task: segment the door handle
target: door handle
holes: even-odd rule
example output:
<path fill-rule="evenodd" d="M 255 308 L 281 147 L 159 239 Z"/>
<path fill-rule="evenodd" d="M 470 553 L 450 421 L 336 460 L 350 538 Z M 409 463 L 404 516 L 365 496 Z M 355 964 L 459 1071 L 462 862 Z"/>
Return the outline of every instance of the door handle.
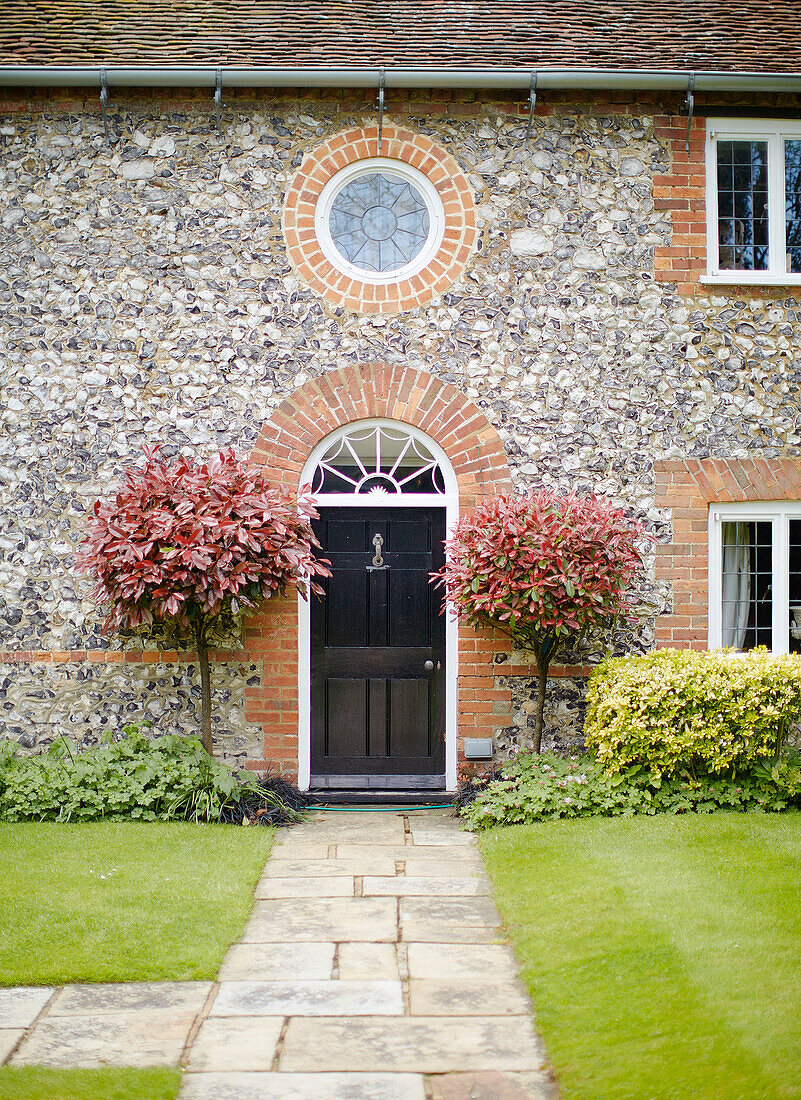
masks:
<path fill-rule="evenodd" d="M 431 660 L 425 660 L 424 667 L 425 671 L 433 671 L 434 667 L 434 662 Z"/>

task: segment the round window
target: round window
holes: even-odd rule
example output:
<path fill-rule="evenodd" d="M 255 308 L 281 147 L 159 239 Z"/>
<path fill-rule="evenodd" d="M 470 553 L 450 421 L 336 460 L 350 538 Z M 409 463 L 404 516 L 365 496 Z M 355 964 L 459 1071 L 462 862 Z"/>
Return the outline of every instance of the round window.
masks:
<path fill-rule="evenodd" d="M 440 246 L 444 229 L 444 213 L 441 199 L 431 182 L 421 173 L 405 163 L 382 158 L 354 162 L 331 178 L 322 191 L 316 208 L 315 225 L 320 246 L 330 262 L 341 271 L 365 282 L 387 282 L 410 276 L 428 265 Z"/>

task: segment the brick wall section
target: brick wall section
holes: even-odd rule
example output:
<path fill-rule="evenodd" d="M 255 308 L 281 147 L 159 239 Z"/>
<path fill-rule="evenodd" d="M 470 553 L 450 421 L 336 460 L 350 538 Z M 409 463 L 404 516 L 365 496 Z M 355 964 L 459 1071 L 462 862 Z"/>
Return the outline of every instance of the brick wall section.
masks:
<path fill-rule="evenodd" d="M 494 428 L 476 406 L 452 385 L 410 367 L 378 365 L 340 368 L 307 383 L 281 405 L 261 431 L 250 460 L 266 467 L 271 478 L 295 494 L 307 456 L 321 440 L 339 427 L 363 419 L 377 417 L 397 420 L 416 426 L 437 442 L 448 455 L 457 478 L 461 512 L 474 508 L 485 496 L 512 489 L 504 447 Z M 250 659 L 264 659 L 263 686 L 251 692 L 245 708 L 248 721 L 265 723 L 265 759 L 297 762 L 297 723 L 298 719 L 296 611 L 290 600 L 266 604 L 263 612 L 248 621 L 244 647 Z M 458 716 L 460 760 L 465 736 L 491 736 L 495 728 L 508 726 L 511 710 L 510 690 L 496 685 L 494 654 L 509 652 L 508 640 L 501 634 L 464 628 L 459 631 L 459 679 Z M 498 670 L 508 675 L 508 664 Z"/>
<path fill-rule="evenodd" d="M 705 174 L 705 119 L 694 117 L 690 131 L 689 152 L 684 148 L 687 132 L 687 117 L 658 115 L 654 119 L 655 137 L 666 144 L 671 156 L 671 171 L 667 174 L 654 176 L 653 189 L 655 210 L 669 212 L 672 224 L 672 236 L 670 245 L 655 250 L 655 277 L 657 281 L 676 283 L 677 290 L 684 294 L 698 294 L 702 289 L 698 281 L 706 269 Z"/>
<path fill-rule="evenodd" d="M 377 125 L 344 131 L 307 153 L 287 192 L 283 217 L 283 226 L 288 256 L 297 274 L 314 290 L 333 304 L 364 313 L 395 313 L 424 304 L 448 288 L 462 272 L 472 251 L 476 233 L 474 201 L 466 176 L 455 159 L 438 143 L 411 130 L 384 122 L 381 149 L 379 154 Z M 330 179 L 350 163 L 379 156 L 411 165 L 427 177 L 436 189 L 442 201 L 445 219 L 444 235 L 438 252 L 423 270 L 405 279 L 385 284 L 364 282 L 338 271 L 323 254 L 315 233 L 315 210 L 320 194 Z"/>
<path fill-rule="evenodd" d="M 672 585 L 672 613 L 658 617 L 656 623 L 656 645 L 670 645 L 682 648 L 705 649 L 707 645 L 708 615 L 708 516 L 710 503 L 794 500 L 801 499 L 801 459 L 727 459 L 711 458 L 664 460 L 655 463 L 655 504 L 672 512 L 673 542 L 656 547 L 656 577 Z"/>

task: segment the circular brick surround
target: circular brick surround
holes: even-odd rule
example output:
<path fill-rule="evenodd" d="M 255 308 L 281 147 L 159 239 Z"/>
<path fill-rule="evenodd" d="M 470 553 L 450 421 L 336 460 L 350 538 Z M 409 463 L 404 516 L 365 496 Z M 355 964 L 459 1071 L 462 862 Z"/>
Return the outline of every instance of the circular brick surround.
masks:
<path fill-rule="evenodd" d="M 462 272 L 471 253 L 476 234 L 474 201 L 467 179 L 456 160 L 437 143 L 410 130 L 385 123 L 379 152 L 377 126 L 347 130 L 333 137 L 306 155 L 288 190 L 284 207 L 283 226 L 289 259 L 298 275 L 329 302 L 363 313 L 397 313 L 426 303 L 449 287 Z M 437 253 L 420 272 L 398 281 L 378 284 L 360 280 L 337 270 L 323 254 L 315 230 L 315 209 L 321 193 L 330 179 L 350 164 L 378 156 L 410 165 L 426 176 L 438 193 L 443 205 L 445 221 L 443 238 Z"/>

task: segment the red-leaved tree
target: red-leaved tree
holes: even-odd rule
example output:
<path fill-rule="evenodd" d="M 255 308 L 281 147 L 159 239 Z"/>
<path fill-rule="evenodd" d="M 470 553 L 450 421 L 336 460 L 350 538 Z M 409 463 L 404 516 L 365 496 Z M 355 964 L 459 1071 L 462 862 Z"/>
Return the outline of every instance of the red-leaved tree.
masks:
<path fill-rule="evenodd" d="M 309 521 L 317 516 L 309 500 L 293 501 L 289 495 L 271 487 L 263 473 L 244 464 L 229 450 L 208 463 L 180 457 L 169 463 L 159 457 L 159 447 L 144 448 L 145 468 L 126 470 L 124 483 L 112 501 L 95 503 L 89 534 L 78 555 L 78 565 L 96 580 L 95 596 L 110 608 L 104 629 L 133 628 L 158 622 L 171 623 L 193 634 L 201 673 L 202 744 L 212 756 L 211 695 L 208 648 L 210 630 L 215 621 L 255 609 L 262 601 L 295 588 L 306 598 L 308 591 L 323 593 L 314 577 L 330 575 L 326 561 L 315 558 L 314 548 L 319 546 Z"/>
<path fill-rule="evenodd" d="M 501 496 L 489 499 L 473 513 L 462 517 L 446 545 L 448 562 L 433 578 L 443 585 L 458 619 L 471 625 L 496 627 L 510 636 L 516 648 L 533 653 L 538 669 L 538 690 L 535 714 L 534 749 L 540 751 L 546 688 L 550 663 L 561 649 L 577 644 L 584 636 L 633 617 L 634 603 L 627 589 L 643 563 L 643 548 L 648 539 L 640 522 L 629 520 L 623 511 L 593 497 L 561 496 L 543 490 L 528 496 Z"/>

